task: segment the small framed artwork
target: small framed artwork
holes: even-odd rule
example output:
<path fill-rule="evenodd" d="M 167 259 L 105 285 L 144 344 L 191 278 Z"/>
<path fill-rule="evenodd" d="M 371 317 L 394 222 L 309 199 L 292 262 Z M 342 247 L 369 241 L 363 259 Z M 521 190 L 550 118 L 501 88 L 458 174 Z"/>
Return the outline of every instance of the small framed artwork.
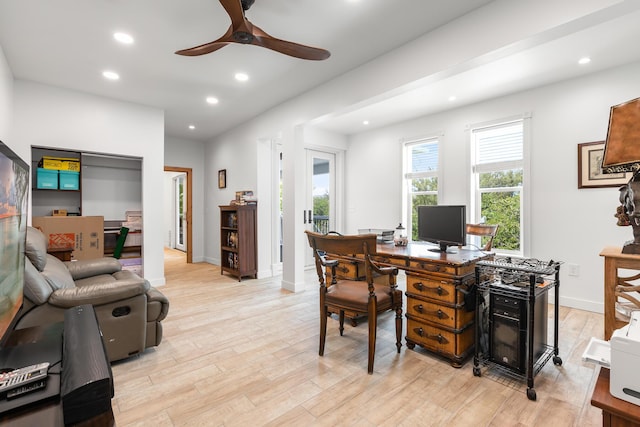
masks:
<path fill-rule="evenodd" d="M 578 189 L 587 188 L 616 187 L 626 184 L 632 176 L 631 172 L 626 173 L 604 174 L 602 170 L 602 162 L 604 151 L 605 141 L 591 142 L 578 144 Z"/>
<path fill-rule="evenodd" d="M 221 188 L 226 188 L 226 169 L 223 169 L 218 171 L 218 188 L 223 189 Z"/>

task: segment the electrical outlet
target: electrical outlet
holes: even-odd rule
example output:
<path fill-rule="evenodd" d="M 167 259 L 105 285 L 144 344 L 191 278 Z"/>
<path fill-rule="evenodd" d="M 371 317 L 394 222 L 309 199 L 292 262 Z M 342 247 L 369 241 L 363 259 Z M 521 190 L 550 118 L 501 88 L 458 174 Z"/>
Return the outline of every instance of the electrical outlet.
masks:
<path fill-rule="evenodd" d="M 569 264 L 567 265 L 568 271 L 568 275 L 571 276 L 579 276 L 579 265 L 575 264 Z"/>

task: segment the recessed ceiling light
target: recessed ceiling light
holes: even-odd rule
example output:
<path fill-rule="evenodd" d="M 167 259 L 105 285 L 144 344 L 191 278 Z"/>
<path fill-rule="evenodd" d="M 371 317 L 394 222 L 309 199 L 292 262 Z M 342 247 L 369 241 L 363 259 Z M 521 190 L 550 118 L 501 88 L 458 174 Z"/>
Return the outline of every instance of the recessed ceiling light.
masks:
<path fill-rule="evenodd" d="M 581 57 L 583 58 L 579 59 L 578 64 L 583 65 L 587 64 L 591 62 L 591 59 L 588 57 Z"/>
<path fill-rule="evenodd" d="M 187 127 L 191 130 L 194 130 L 195 128 L 195 126 L 194 125 L 190 125 Z"/>
<path fill-rule="evenodd" d="M 447 99 L 451 102 L 455 101 L 457 98 L 457 97 L 453 95 L 451 96 Z"/>
<path fill-rule="evenodd" d="M 105 71 L 101 74 L 107 79 L 112 80 L 117 80 L 121 77 L 115 72 L 111 71 Z"/>
<path fill-rule="evenodd" d="M 239 72 L 235 74 L 235 79 L 243 82 L 248 80 L 249 78 L 249 76 L 245 73 Z"/>
<path fill-rule="evenodd" d="M 126 44 L 131 44 L 135 41 L 134 40 L 132 36 L 126 33 L 121 32 L 117 32 L 113 34 L 114 39 L 121 43 Z"/>
<path fill-rule="evenodd" d="M 211 96 L 210 96 L 206 98 L 206 102 L 213 105 L 218 104 L 219 102 L 218 98 Z"/>
<path fill-rule="evenodd" d="M 364 120 L 363 123 L 363 125 L 369 125 L 369 121 L 368 120 Z"/>

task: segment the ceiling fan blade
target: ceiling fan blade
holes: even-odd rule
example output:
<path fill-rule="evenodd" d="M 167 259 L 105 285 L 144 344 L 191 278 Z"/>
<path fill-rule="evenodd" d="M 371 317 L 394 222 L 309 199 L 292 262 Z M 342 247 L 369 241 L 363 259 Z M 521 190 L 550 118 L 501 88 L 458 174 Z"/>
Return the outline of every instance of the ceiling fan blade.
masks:
<path fill-rule="evenodd" d="M 253 25 L 253 31 L 254 38 L 251 44 L 258 45 L 290 56 L 308 60 L 323 60 L 330 57 L 330 51 L 323 49 L 309 46 L 283 40 L 276 38 L 268 34 L 258 27 Z"/>
<path fill-rule="evenodd" d="M 210 53 L 222 48 L 228 44 L 235 42 L 232 37 L 233 30 L 230 26 L 227 32 L 223 36 L 216 40 L 194 47 L 186 49 L 179 50 L 174 53 L 176 54 L 186 56 L 198 56 Z"/>
<path fill-rule="evenodd" d="M 245 19 L 244 11 L 242 5 L 241 0 L 220 0 L 220 2 L 228 14 L 231 19 L 232 23 L 231 28 L 236 29 L 242 25 Z"/>

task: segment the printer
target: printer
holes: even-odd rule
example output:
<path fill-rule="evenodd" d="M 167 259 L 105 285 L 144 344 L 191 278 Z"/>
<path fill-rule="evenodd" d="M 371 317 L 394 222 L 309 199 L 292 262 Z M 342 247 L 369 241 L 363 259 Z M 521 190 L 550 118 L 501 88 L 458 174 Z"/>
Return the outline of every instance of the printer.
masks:
<path fill-rule="evenodd" d="M 610 392 L 613 396 L 640 406 L 640 311 L 633 311 L 628 325 L 614 331 L 610 339 L 610 350 L 611 356 L 610 365 L 611 369 L 610 376 Z"/>

